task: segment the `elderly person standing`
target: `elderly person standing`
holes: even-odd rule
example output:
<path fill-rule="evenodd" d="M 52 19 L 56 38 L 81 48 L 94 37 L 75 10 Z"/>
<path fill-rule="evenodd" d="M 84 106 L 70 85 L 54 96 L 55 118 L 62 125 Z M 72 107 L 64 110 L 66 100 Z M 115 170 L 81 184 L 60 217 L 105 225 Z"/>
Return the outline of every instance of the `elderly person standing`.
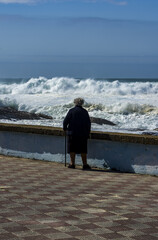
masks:
<path fill-rule="evenodd" d="M 75 155 L 77 154 L 81 154 L 83 165 L 83 170 L 90 169 L 91 169 L 89 165 L 87 163 L 87 141 L 90 133 L 91 125 L 91 124 L 88 112 L 82 107 L 84 103 L 84 99 L 80 98 L 75 98 L 74 101 L 75 107 L 71 108 L 64 119 L 63 126 L 64 131 L 68 130 L 68 153 L 70 153 L 70 161 L 71 161 L 68 167 L 71 168 L 75 168 Z"/>

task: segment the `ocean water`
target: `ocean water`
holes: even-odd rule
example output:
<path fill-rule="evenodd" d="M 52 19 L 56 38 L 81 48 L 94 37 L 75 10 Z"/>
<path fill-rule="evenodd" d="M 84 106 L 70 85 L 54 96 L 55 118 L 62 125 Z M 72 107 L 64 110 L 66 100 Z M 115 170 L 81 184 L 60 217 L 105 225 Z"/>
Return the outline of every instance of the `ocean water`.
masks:
<path fill-rule="evenodd" d="M 61 127 L 64 118 L 69 109 L 73 106 L 73 100 L 77 97 L 82 97 L 85 99 L 85 103 L 84 107 L 88 110 L 90 116 L 102 118 L 109 120 L 116 124 L 116 126 L 102 125 L 92 124 L 92 130 L 111 132 L 121 132 L 142 134 L 142 133 L 158 135 L 158 131 L 154 129 L 158 128 L 158 79 L 89 79 L 84 79 L 64 77 L 55 77 L 51 78 L 41 77 L 36 78 L 24 79 L 0 79 L 0 106 L 10 106 L 22 111 L 25 111 L 37 113 L 43 113 L 53 117 L 53 120 L 26 120 L 18 121 L 14 119 L 8 120 L 1 119 L 0 122 L 19 123 L 24 124 L 43 125 Z"/>

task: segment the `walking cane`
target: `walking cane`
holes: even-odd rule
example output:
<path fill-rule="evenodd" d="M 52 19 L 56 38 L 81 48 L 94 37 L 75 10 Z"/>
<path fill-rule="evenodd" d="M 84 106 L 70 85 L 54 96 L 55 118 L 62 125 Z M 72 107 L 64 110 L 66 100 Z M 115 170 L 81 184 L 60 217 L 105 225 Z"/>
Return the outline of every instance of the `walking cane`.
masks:
<path fill-rule="evenodd" d="M 65 132 L 65 168 L 66 166 L 66 152 L 67 154 L 66 147 L 66 140 L 67 142 L 66 135 L 66 130 Z"/>

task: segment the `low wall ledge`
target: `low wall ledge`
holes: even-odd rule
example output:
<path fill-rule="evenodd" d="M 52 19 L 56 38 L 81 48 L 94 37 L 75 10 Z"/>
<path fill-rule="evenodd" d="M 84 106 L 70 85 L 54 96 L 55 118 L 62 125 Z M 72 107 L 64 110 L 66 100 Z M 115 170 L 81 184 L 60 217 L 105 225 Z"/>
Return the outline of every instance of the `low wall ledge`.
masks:
<path fill-rule="evenodd" d="M 90 135 L 91 140 L 92 139 L 101 140 L 106 140 L 111 141 L 136 143 L 154 145 L 158 145 L 158 136 L 144 135 L 134 134 L 118 133 L 108 132 L 104 132 L 92 131 Z M 52 127 L 46 126 L 28 125 L 12 124 L 4 123 L 0 123 L 0 131 L 19 132 L 36 134 L 51 135 L 60 136 L 64 136 L 65 134 L 62 128 Z"/>

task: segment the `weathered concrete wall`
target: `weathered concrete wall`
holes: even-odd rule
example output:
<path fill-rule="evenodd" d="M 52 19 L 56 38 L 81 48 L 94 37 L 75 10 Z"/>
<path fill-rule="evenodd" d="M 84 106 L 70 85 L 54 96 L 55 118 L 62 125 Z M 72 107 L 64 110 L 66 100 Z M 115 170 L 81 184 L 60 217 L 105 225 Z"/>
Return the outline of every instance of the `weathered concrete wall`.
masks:
<path fill-rule="evenodd" d="M 132 134 L 116 133 L 102 132 L 92 131 L 91 134 L 90 138 L 93 139 L 103 140 L 114 141 L 125 142 L 134 143 L 138 143 L 154 145 L 158 145 L 158 136 L 144 135 Z M 42 126 L 28 125 L 24 125 L 10 124 L 0 123 L 0 131 L 19 132 L 36 134 L 49 135 L 60 136 L 64 136 L 64 134 L 65 134 L 61 128 L 53 127 Z"/>
<path fill-rule="evenodd" d="M 158 137 L 154 136 L 127 134 L 114 133 L 92 132 L 88 144 L 88 160 L 91 165 L 94 165 L 99 167 L 103 167 L 103 164 L 113 169 L 119 170 L 125 172 L 133 172 L 147 174 L 151 174 L 158 175 Z M 40 159 L 57 161 L 64 162 L 65 146 L 65 140 L 64 133 L 62 129 L 58 128 L 35 126 L 22 125 L 4 124 L 0 124 L 0 152 L 1 154 Z M 77 157 L 77 162 L 81 164 L 80 156 Z"/>
<path fill-rule="evenodd" d="M 88 156 L 90 159 L 93 158 L 100 160 L 104 159 L 106 165 L 112 169 L 119 170 L 123 172 L 132 172 L 146 174 L 158 175 L 158 146 L 156 145 L 143 144 L 137 143 L 121 142 L 102 140 L 104 141 L 96 140 L 90 140 L 89 145 L 89 152 Z"/>

